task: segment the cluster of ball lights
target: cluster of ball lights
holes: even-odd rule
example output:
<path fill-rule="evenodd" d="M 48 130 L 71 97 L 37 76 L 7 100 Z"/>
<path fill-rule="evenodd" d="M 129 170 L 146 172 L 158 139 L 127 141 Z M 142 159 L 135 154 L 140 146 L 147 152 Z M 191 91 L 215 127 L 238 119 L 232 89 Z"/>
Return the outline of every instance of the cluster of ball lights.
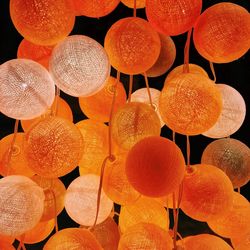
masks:
<path fill-rule="evenodd" d="M 199 65 L 191 64 L 184 71 L 185 65 L 180 65 L 168 73 L 162 90 L 142 88 L 134 92 L 128 99 L 123 83 L 110 75 L 111 66 L 119 72 L 130 75 L 141 74 L 152 78 L 165 74 L 172 66 L 176 56 L 176 48 L 171 36 L 181 35 L 193 28 L 193 42 L 200 55 L 212 63 L 227 63 L 238 59 L 248 51 L 250 44 L 250 16 L 246 9 L 233 3 L 223 2 L 212 6 L 201 13 L 202 0 L 121 0 L 128 8 L 145 8 L 147 20 L 135 16 L 120 19 L 111 26 L 104 39 L 104 47 L 93 39 L 83 35 L 69 35 L 73 28 L 76 16 L 99 18 L 110 14 L 119 4 L 120 0 L 10 0 L 10 15 L 15 28 L 24 38 L 17 49 L 17 57 L 0 65 L 0 111 L 8 117 L 21 121 L 23 132 L 15 132 L 1 139 L 0 144 L 0 206 L 0 250 L 15 249 L 12 244 L 16 238 L 20 242 L 19 249 L 25 249 L 25 244 L 34 244 L 47 239 L 43 250 L 98 249 L 113 250 L 117 249 L 164 250 L 179 249 L 195 250 L 210 249 L 231 250 L 231 246 L 218 236 L 203 234 L 187 237 L 176 242 L 170 230 L 168 208 L 177 207 L 173 198 L 181 193 L 180 209 L 191 218 L 207 223 L 212 230 L 221 237 L 230 238 L 236 250 L 249 249 L 250 215 L 249 201 L 233 190 L 246 184 L 250 178 L 250 149 L 240 141 L 228 137 L 237 131 L 243 124 L 246 112 L 245 102 L 239 92 L 227 84 L 216 84 Z M 188 136 L 203 135 L 217 140 L 208 145 L 202 156 L 201 163 L 187 167 L 181 149 L 172 141 L 159 135 L 164 124 L 175 133 Z M 89 119 L 74 124 L 71 107 L 59 95 L 59 90 L 79 99 L 80 108 Z M 64 208 L 71 219 L 79 224 L 80 228 L 66 228 L 58 231 L 57 217 Z M 59 178 L 73 171 L 78 165 L 80 174 L 66 189 Z M 114 203 L 121 206 L 118 226 L 114 221 Z M 103 160 L 108 156 L 106 168 L 102 168 Z"/>

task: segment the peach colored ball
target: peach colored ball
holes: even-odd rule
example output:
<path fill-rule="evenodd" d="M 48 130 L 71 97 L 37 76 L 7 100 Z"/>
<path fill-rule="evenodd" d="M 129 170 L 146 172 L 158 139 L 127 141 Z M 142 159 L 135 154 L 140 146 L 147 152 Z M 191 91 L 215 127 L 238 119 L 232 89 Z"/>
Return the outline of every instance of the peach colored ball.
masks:
<path fill-rule="evenodd" d="M 146 0 L 136 0 L 136 9 L 144 8 L 146 4 Z M 121 0 L 122 3 L 126 6 L 130 8 L 134 8 L 134 0 Z"/>
<path fill-rule="evenodd" d="M 144 138 L 132 147 L 128 154 L 126 162 L 126 174 L 131 185 L 139 192 L 144 195 L 152 197 L 158 197 L 165 196 L 175 191 L 180 184 L 184 176 L 185 170 L 185 160 L 179 147 L 173 142 L 165 138 L 158 136 L 149 136 L 151 137 Z"/>
<path fill-rule="evenodd" d="M 233 204 L 233 187 L 231 182 L 224 172 L 214 166 L 210 165 L 200 164 L 192 166 L 192 171 L 187 171 L 183 181 L 183 187 L 182 198 L 180 206 L 183 212 L 193 219 L 200 221 L 205 221 L 214 220 L 219 218 L 231 209 Z"/>
<path fill-rule="evenodd" d="M 238 59 L 245 54 L 248 50 L 250 46 L 250 16 L 247 10 L 241 6 L 233 3 L 227 2 L 223 2 L 214 5 L 205 10 L 198 19 L 195 25 L 193 37 L 195 46 L 198 51 L 203 57 L 212 62 L 219 63 L 227 63 Z"/>
<path fill-rule="evenodd" d="M 43 113 L 52 105 L 55 95 L 55 86 L 53 81 L 50 75 L 44 67 L 37 63 L 31 60 L 25 59 L 14 59 L 6 62 L 0 65 L 0 111 L 7 116 L 16 119 L 22 120 L 35 118 Z"/>
<path fill-rule="evenodd" d="M 173 0 L 146 0 L 146 12 L 147 18 L 152 26 L 159 32 L 164 34 L 173 36 L 181 34 L 187 31 L 192 28 L 200 14 L 202 6 L 202 0 L 177 0 L 179 1 Z"/>
<path fill-rule="evenodd" d="M 18 32 L 26 39 L 35 44 L 44 45 L 46 46 L 55 44 L 67 37 L 73 28 L 75 20 L 75 17 L 73 12 L 68 1 L 66 0 L 44 0 L 40 1 L 26 0 L 10 0 L 10 15 L 13 23 Z"/>
<path fill-rule="evenodd" d="M 123 73 L 132 75 L 142 73 L 146 71 L 153 66 L 159 56 L 160 52 L 161 45 L 159 36 L 157 33 L 146 20 L 136 17 L 128 17 L 119 20 L 111 26 L 106 35 L 104 45 L 106 51 L 107 51 L 111 65 L 117 70 Z"/>

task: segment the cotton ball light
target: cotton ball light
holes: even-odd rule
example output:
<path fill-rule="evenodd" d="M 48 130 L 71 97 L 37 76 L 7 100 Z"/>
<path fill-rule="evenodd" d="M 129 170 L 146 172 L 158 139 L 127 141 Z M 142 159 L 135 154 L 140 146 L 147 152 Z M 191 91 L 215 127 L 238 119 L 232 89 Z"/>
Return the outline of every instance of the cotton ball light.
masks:
<path fill-rule="evenodd" d="M 136 0 L 136 9 L 144 8 L 146 4 L 146 0 Z M 122 3 L 126 6 L 130 8 L 134 8 L 134 0 L 121 0 Z"/>
<path fill-rule="evenodd" d="M 15 237 L 23 234 L 27 231 L 33 228 L 39 221 L 42 215 L 44 207 L 44 194 L 42 189 L 35 183 L 27 177 L 23 176 L 16 175 L 12 175 L 0 179 L 0 234 L 11 236 Z"/>
<path fill-rule="evenodd" d="M 0 234 L 0 237 L 1 241 L 0 239 L 0 244 L 3 243 L 11 244 L 15 241 L 15 237 L 11 236 L 7 236 L 7 235 Z"/>
<path fill-rule="evenodd" d="M 159 107 L 161 116 L 166 125 L 175 132 L 186 135 L 197 135 L 206 131 L 216 123 L 220 115 L 222 108 L 222 100 L 221 93 L 212 80 L 202 75 L 191 73 L 179 75 L 167 82 L 161 93 Z"/>
<path fill-rule="evenodd" d="M 72 123 L 62 118 L 56 117 L 48 117 L 35 124 L 26 134 L 25 149 L 27 158 L 29 162 L 29 167 L 37 174 L 44 177 L 49 178 L 56 178 L 67 174 L 73 170 L 78 164 L 82 156 L 84 148 L 84 144 L 82 136 L 78 128 Z"/>
<path fill-rule="evenodd" d="M 49 74 L 44 67 L 37 63 L 33 61 L 25 59 L 14 59 L 6 62 L 0 65 L 0 91 L 1 95 L 0 102 L 0 111 L 4 114 L 14 119 L 22 120 L 35 118 L 43 113 L 52 105 L 55 95 L 55 87 L 53 82 Z"/>
<path fill-rule="evenodd" d="M 219 168 L 225 172 L 228 176 L 232 182 L 234 187 L 240 187 L 244 185 L 249 181 L 250 177 L 250 150 L 248 146 L 238 140 L 230 138 L 224 138 L 226 139 L 221 139 L 213 141 L 206 147 L 202 155 L 201 162 L 205 164 L 210 164 L 215 166 Z"/>
<path fill-rule="evenodd" d="M 244 235 L 241 234 L 239 235 L 235 238 L 231 238 L 231 242 L 235 250 L 248 250 L 250 246 L 250 231 L 248 231 L 248 233 Z"/>
<path fill-rule="evenodd" d="M 181 202 L 180 207 L 185 214 L 194 219 L 200 221 L 206 221 L 218 219 L 231 209 L 233 204 L 233 187 L 231 182 L 224 172 L 214 166 L 210 165 L 200 164 L 196 164 L 198 165 L 193 165 L 191 170 L 187 171 L 183 181 L 183 187 L 182 198 Z"/>
<path fill-rule="evenodd" d="M 242 56 L 248 51 L 250 44 L 250 16 L 247 10 L 241 6 L 233 3 L 226 2 L 222 2 L 214 5 L 204 11 L 198 19 L 196 23 L 194 28 L 194 32 L 193 36 L 194 44 L 197 50 L 203 57 L 212 62 L 219 63 L 228 63 L 238 59 Z"/>
<path fill-rule="evenodd" d="M 89 96 L 94 94 L 103 88 L 106 80 L 109 76 L 110 72 L 110 66 L 107 54 L 102 46 L 92 38 L 81 35 L 74 35 L 68 37 L 65 39 L 55 47 L 51 56 L 49 67 L 51 74 L 57 86 L 66 93 L 72 96 L 78 97 L 81 96 Z"/>
<path fill-rule="evenodd" d="M 15 250 L 15 249 L 11 244 L 4 242 L 0 242 L 0 249 L 9 250 Z"/>
<path fill-rule="evenodd" d="M 161 44 L 159 36 L 157 33 L 146 20 L 136 17 L 128 17 L 119 20 L 111 26 L 106 35 L 104 45 L 106 51 L 107 51 L 111 65 L 117 70 L 123 73 L 132 75 L 142 73 L 146 71 L 153 66 L 157 59 L 160 53 Z"/>
<path fill-rule="evenodd" d="M 73 220 L 82 225 L 87 226 L 93 226 L 95 220 L 97 208 L 97 198 L 100 180 L 100 177 L 92 174 L 88 174 L 79 177 L 74 180 L 69 186 L 66 192 L 65 201 L 65 208 L 68 214 Z M 113 207 L 113 203 L 106 195 L 102 189 L 101 195 L 99 211 L 97 220 L 97 224 L 103 222 L 110 214 Z"/>

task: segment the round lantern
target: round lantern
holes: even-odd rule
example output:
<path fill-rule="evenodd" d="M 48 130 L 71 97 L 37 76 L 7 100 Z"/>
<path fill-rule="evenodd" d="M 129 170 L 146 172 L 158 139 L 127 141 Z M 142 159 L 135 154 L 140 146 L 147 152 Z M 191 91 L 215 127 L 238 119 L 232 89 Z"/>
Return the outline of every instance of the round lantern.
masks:
<path fill-rule="evenodd" d="M 162 1 L 154 0 L 146 0 L 146 12 L 147 18 L 152 26 L 159 32 L 164 34 L 173 36 L 181 34 L 191 29 L 200 14 L 202 6 L 202 0 L 177 0 L 179 1 L 171 0 L 160 0 Z"/>
<path fill-rule="evenodd" d="M 217 168 L 211 165 L 200 164 L 192 166 L 192 171 L 187 171 L 183 181 L 183 187 L 182 198 L 180 206 L 184 213 L 196 220 L 201 221 L 207 221 L 211 220 L 218 219 L 232 208 L 233 200 L 233 187 L 231 182 L 224 172 Z"/>
<path fill-rule="evenodd" d="M 63 0 L 45 0 L 38 2 L 31 0 L 10 0 L 10 13 L 12 21 L 15 27 L 22 36 L 28 40 L 35 44 L 46 45 L 53 45 L 64 39 L 70 33 L 73 28 L 75 20 L 75 16 L 69 3 L 69 1 Z"/>
<path fill-rule="evenodd" d="M 172 240 L 168 233 L 164 230 L 157 226 L 153 224 L 147 223 L 140 223 L 130 227 L 124 234 L 123 233 L 119 242 L 118 250 L 137 249 L 149 250 L 156 249 L 172 250 L 173 249 Z"/>
<path fill-rule="evenodd" d="M 191 73 L 182 74 L 170 80 L 163 89 L 160 98 L 159 107 L 161 116 L 166 125 L 175 132 L 186 135 L 197 135 L 206 131 L 214 125 L 218 119 L 222 109 L 222 98 L 220 92 L 212 80 L 202 75 Z"/>
<path fill-rule="evenodd" d="M 160 121 L 157 114 L 152 107 L 146 104 L 137 102 L 132 102 L 124 105 L 113 115 L 111 132 L 114 140 L 117 144 L 119 146 L 124 149 L 129 149 L 135 144 L 142 139 L 146 137 L 156 135 L 160 135 L 161 129 Z"/>
<path fill-rule="evenodd" d="M 23 145 L 24 147 L 25 134 L 23 133 L 17 133 L 16 136 L 15 141 L 12 152 L 10 157 L 10 150 L 11 144 L 13 140 L 14 134 L 11 134 L 5 137 L 0 140 L 0 173 L 2 176 L 13 175 L 23 175 L 29 177 L 33 176 L 35 174 L 29 167 L 28 162 L 26 158 Z"/>
<path fill-rule="evenodd" d="M 135 1 L 133 0 L 121 0 L 122 3 L 126 6 L 130 8 L 134 8 L 134 3 Z M 136 0 L 136 5 L 136 9 L 144 8 L 146 4 L 146 0 Z"/>
<path fill-rule="evenodd" d="M 0 240 L 1 238 L 0 243 L 6 243 L 11 244 L 15 241 L 15 237 L 4 235 L 0 233 Z"/>
<path fill-rule="evenodd" d="M 86 174 L 88 175 L 81 176 L 75 179 L 69 186 L 66 193 L 65 200 L 65 208 L 68 214 L 73 220 L 82 225 L 87 226 L 92 226 L 95 220 L 97 208 L 97 196 L 99 187 L 100 177 L 95 175 L 90 174 Z M 103 222 L 110 214 L 113 207 L 113 203 L 106 195 L 102 189 L 101 195 L 99 211 L 98 215 L 97 224 Z"/>
<path fill-rule="evenodd" d="M 78 164 L 82 156 L 83 150 L 83 139 L 81 134 L 78 128 L 72 123 L 62 118 L 56 117 L 48 117 L 35 124 L 26 134 L 25 149 L 30 168 L 37 174 L 44 177 L 51 178 L 56 178 L 65 175 L 73 170 Z"/>
<path fill-rule="evenodd" d="M 238 238 L 235 238 L 231 239 L 231 242 L 235 250 L 248 250 L 250 246 L 250 230 L 247 234 L 243 235 L 241 234 L 236 237 Z"/>
<path fill-rule="evenodd" d="M 129 151 L 126 162 L 126 173 L 129 181 L 134 188 L 142 194 L 148 196 L 154 197 L 158 197 L 165 196 L 171 193 L 178 188 L 184 176 L 185 168 L 185 161 L 181 151 L 177 145 L 173 142 L 165 138 L 158 136 L 153 136 L 142 139 Z"/>
<path fill-rule="evenodd" d="M 88 230 L 86 229 L 72 228 L 68 228 L 60 231 L 55 234 L 48 240 L 43 249 L 46 250 L 50 250 L 54 249 L 59 250 L 80 249 L 101 250 L 102 250 L 102 248 L 100 244 L 96 239 L 94 235 Z"/>
<path fill-rule="evenodd" d="M 231 135 L 237 131 L 240 128 L 244 121 L 246 113 L 246 106 L 244 100 L 238 91 L 230 86 L 225 84 L 216 84 L 217 87 L 220 91 L 222 95 L 223 104 L 222 109 L 222 111 L 217 121 L 214 126 L 204 133 L 202 134 L 208 137 L 214 138 L 218 138 L 227 137 Z"/>
<path fill-rule="evenodd" d="M 79 104 L 81 109 L 86 116 L 91 119 L 102 122 L 108 122 L 110 117 L 110 115 L 113 99 L 115 88 L 116 83 L 117 81 L 116 94 L 113 113 L 114 112 L 116 112 L 118 108 L 125 104 L 127 98 L 125 89 L 122 83 L 121 82 L 117 82 L 118 80 L 117 79 L 113 77 L 109 77 L 106 83 L 105 84 L 104 88 L 94 95 L 87 97 L 79 97 Z"/>
<path fill-rule="evenodd" d="M 159 36 L 155 30 L 151 26 L 148 22 L 143 19 L 135 17 L 127 17 L 120 20 L 113 24 L 107 33 L 105 39 L 104 47 L 108 54 L 111 65 L 120 72 L 132 75 L 142 73 L 146 71 L 153 66 L 157 59 L 160 53 L 160 49 L 161 45 Z"/>
<path fill-rule="evenodd" d="M 208 60 L 212 62 L 219 63 L 227 63 L 236 60 L 242 56 L 248 51 L 250 42 L 250 16 L 247 10 L 240 6 L 236 4 L 227 2 L 223 2 L 214 5 L 204 11 L 199 18 L 196 23 L 194 29 L 194 44 L 196 48 L 201 55 Z"/>
<path fill-rule="evenodd" d="M 42 189 L 35 183 L 25 176 L 13 175 L 11 176 L 5 177 L 0 180 L 0 234 L 12 236 L 18 236 L 33 228 L 39 221 L 42 215 L 44 206 L 44 194 Z"/>
<path fill-rule="evenodd" d="M 21 120 L 24 119 L 31 119 L 36 117 L 40 115 L 46 111 L 52 104 L 54 99 L 55 93 L 55 87 L 53 82 L 49 74 L 44 67 L 37 63 L 33 61 L 25 59 L 14 59 L 3 63 L 0 67 L 0 111 L 4 114 L 12 118 Z"/>
<path fill-rule="evenodd" d="M 15 249 L 11 244 L 4 242 L 0 242 L 0 249 L 9 250 L 15 250 Z"/>
<path fill-rule="evenodd" d="M 56 85 L 66 93 L 72 96 L 78 97 L 81 96 L 89 96 L 94 94 L 104 87 L 106 79 L 107 79 L 110 73 L 110 67 L 108 57 L 103 47 L 96 41 L 89 37 L 81 35 L 74 35 L 66 38 L 54 48 L 50 61 L 49 68 Z"/>
<path fill-rule="evenodd" d="M 216 140 L 209 144 L 203 152 L 201 162 L 205 164 L 210 164 L 215 166 L 219 168 L 225 172 L 228 176 L 232 182 L 234 187 L 240 187 L 244 185 L 249 181 L 250 177 L 250 149 L 243 143 L 238 140 L 230 138 L 226 138 L 224 139 Z"/>
<path fill-rule="evenodd" d="M 173 64 L 176 57 L 176 48 L 174 42 L 171 37 L 161 34 L 159 34 L 161 43 L 161 47 L 160 54 L 157 60 L 153 66 L 146 72 L 147 76 L 152 77 L 157 77 L 162 75 L 168 71 L 171 67 Z"/>

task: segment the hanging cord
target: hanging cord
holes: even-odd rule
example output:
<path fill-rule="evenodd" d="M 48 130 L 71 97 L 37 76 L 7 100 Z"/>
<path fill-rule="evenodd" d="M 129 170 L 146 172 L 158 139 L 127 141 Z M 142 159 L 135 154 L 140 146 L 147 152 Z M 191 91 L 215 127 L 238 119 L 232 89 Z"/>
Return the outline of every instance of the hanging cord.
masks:
<path fill-rule="evenodd" d="M 149 99 L 150 104 L 152 108 L 154 108 L 151 95 L 149 86 L 148 79 L 146 72 L 142 73 L 144 74 L 145 82 L 146 86 Z"/>
<path fill-rule="evenodd" d="M 133 88 L 133 75 L 129 75 L 129 88 L 128 103 L 132 102 L 131 101 L 131 96 Z"/>
<path fill-rule="evenodd" d="M 192 28 L 188 31 L 186 43 L 184 49 L 184 58 L 183 73 L 189 73 L 189 59 L 190 43 L 192 31 Z"/>
<path fill-rule="evenodd" d="M 134 4 L 133 13 L 133 17 L 136 17 L 136 6 L 137 8 L 136 0 L 134 0 Z"/>
<path fill-rule="evenodd" d="M 216 75 L 213 63 L 209 61 L 210 68 L 213 75 L 213 79 L 214 77 L 213 81 L 216 82 Z"/>
<path fill-rule="evenodd" d="M 57 116 L 58 112 L 58 110 L 59 106 L 58 108 L 60 95 L 60 90 L 56 85 L 55 103 L 54 107 L 51 111 L 51 115 L 53 116 Z"/>
<path fill-rule="evenodd" d="M 22 234 L 20 238 L 20 240 L 19 244 L 17 248 L 17 250 L 22 250 L 20 249 L 26 250 L 24 242 L 25 236 L 25 234 Z"/>

